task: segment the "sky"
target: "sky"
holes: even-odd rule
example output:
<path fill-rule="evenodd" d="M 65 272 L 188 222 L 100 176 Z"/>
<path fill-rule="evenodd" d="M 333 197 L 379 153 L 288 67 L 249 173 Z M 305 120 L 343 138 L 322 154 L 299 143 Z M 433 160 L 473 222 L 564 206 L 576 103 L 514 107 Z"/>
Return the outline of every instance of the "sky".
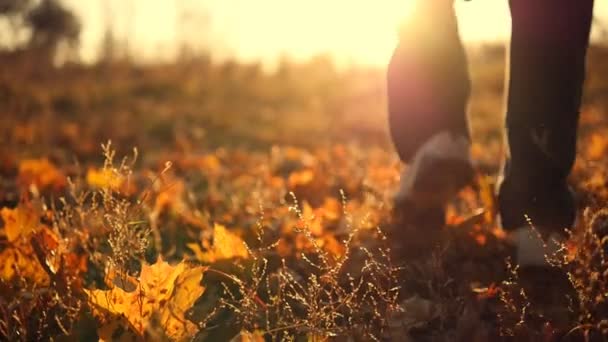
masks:
<path fill-rule="evenodd" d="M 396 28 L 400 20 L 408 14 L 414 0 L 64 0 L 82 19 L 83 26 L 81 55 L 86 60 L 93 60 L 99 50 L 100 40 L 108 25 L 112 26 L 116 36 L 127 41 L 135 56 L 144 60 L 167 60 L 174 57 L 178 47 L 185 42 L 195 47 L 210 49 L 215 57 L 235 56 L 246 61 L 260 60 L 270 65 L 283 56 L 298 59 L 306 59 L 317 54 L 330 53 L 340 64 L 381 65 L 386 64 L 396 40 Z M 468 2 L 458 1 L 456 6 L 463 40 L 470 44 L 508 39 L 510 28 L 507 0 L 476 0 Z M 608 1 L 596 1 L 596 13 L 608 13 Z"/>

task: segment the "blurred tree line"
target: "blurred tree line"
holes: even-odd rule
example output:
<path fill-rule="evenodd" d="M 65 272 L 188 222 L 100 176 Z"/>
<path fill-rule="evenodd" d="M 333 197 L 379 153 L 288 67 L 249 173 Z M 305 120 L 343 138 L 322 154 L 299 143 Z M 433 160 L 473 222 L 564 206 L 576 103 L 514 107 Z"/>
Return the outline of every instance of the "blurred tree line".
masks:
<path fill-rule="evenodd" d="M 24 58 L 26 54 L 31 58 L 35 58 L 36 63 L 51 64 L 58 58 L 67 59 L 76 56 L 81 26 L 80 22 L 74 13 L 58 0 L 0 0 L 0 54 L 3 59 L 19 59 Z"/>

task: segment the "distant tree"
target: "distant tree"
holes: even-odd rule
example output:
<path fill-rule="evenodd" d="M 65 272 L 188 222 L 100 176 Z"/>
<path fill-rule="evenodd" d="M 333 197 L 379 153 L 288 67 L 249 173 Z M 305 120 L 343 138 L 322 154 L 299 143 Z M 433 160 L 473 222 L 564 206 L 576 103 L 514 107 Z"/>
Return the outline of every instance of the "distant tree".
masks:
<path fill-rule="evenodd" d="M 74 42 L 78 40 L 80 29 L 80 24 L 75 15 L 60 4 L 58 0 L 43 0 L 39 5 L 35 7 L 27 14 L 26 21 L 32 32 L 30 41 L 30 45 L 36 47 L 42 46 L 55 45 L 61 41 Z"/>
<path fill-rule="evenodd" d="M 11 50 L 31 51 L 36 52 L 37 58 L 51 62 L 60 48 L 74 50 L 78 43 L 81 26 L 77 17 L 58 0 L 0 0 L 0 18 L 5 19 L 11 28 L 13 37 L 10 37 L 9 45 Z M 27 39 L 23 40 L 17 38 L 26 30 L 28 34 Z"/>
<path fill-rule="evenodd" d="M 12 15 L 21 12 L 31 4 L 31 0 L 0 0 L 0 15 Z"/>
<path fill-rule="evenodd" d="M 33 49 L 42 54 L 48 61 L 52 60 L 61 44 L 65 44 L 66 48 L 71 49 L 75 48 L 78 42 L 81 27 L 78 19 L 71 11 L 67 9 L 57 0 L 42 0 L 37 6 L 27 13 L 26 22 L 31 31 L 30 39 L 28 44 L 28 48 Z"/>
<path fill-rule="evenodd" d="M 32 0 L 0 0 L 0 18 L 4 20 L 7 24 L 6 28 L 8 32 L 4 32 L 2 36 L 3 41 L 3 45 L 8 46 L 18 44 L 20 35 L 24 32 L 24 15 L 32 6 Z"/>

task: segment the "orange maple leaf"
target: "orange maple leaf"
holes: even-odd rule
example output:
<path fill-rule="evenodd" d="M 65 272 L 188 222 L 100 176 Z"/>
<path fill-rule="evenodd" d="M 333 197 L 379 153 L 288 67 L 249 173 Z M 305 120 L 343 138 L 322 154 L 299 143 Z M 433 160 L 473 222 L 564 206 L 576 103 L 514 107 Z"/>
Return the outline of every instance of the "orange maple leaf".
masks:
<path fill-rule="evenodd" d="M 132 291 L 125 291 L 119 287 L 115 287 L 109 290 L 85 290 L 89 302 L 94 309 L 94 313 L 103 320 L 99 332 L 101 339 L 110 339 L 119 328 L 126 328 L 143 338 L 145 333 L 157 323 L 165 335 L 171 339 L 180 341 L 192 338 L 198 330 L 198 326 L 186 318 L 186 311 L 190 309 L 206 289 L 200 285 L 206 267 L 192 266 L 182 261 L 173 267 L 159 257 L 155 265 L 142 265 L 142 270 L 136 288 Z M 129 326 L 124 326 L 125 322 Z"/>
<path fill-rule="evenodd" d="M 103 169 L 88 168 L 86 176 L 86 180 L 89 185 L 96 188 L 108 188 L 114 190 L 119 190 L 123 184 L 125 180 L 123 176 L 114 172 L 110 169 Z"/>
<path fill-rule="evenodd" d="M 36 211 L 22 204 L 18 207 L 14 209 L 4 208 L 0 209 L 0 215 L 4 224 L 4 232 L 6 235 L 9 242 L 14 242 L 21 237 L 26 237 L 39 227 L 39 216 Z"/>
<path fill-rule="evenodd" d="M 205 251 L 202 250 L 199 244 L 195 243 L 186 244 L 195 254 L 198 260 L 207 263 L 212 263 L 221 260 L 237 258 L 249 258 L 249 253 L 243 240 L 237 235 L 227 230 L 223 225 L 215 224 L 214 226 L 213 241 L 212 247 Z"/>
<path fill-rule="evenodd" d="M 51 188 L 54 190 L 62 189 L 67 183 L 65 174 L 60 170 L 46 158 L 41 159 L 30 159 L 22 160 L 19 164 L 19 173 L 18 177 L 19 183 L 25 186 L 35 186 L 39 189 L 46 189 Z"/>
<path fill-rule="evenodd" d="M 32 207 L 22 203 L 20 206 L 14 209 L 4 208 L 0 211 L 0 215 L 4 224 L 3 231 L 9 242 L 9 246 L 0 252 L 0 279 L 6 281 L 10 281 L 16 277 L 23 278 L 31 280 L 40 285 L 47 285 L 50 279 L 48 274 L 37 258 L 36 252 L 29 239 L 33 236 L 37 238 L 39 237 L 45 241 L 57 241 L 54 233 L 40 223 L 38 212 Z"/>

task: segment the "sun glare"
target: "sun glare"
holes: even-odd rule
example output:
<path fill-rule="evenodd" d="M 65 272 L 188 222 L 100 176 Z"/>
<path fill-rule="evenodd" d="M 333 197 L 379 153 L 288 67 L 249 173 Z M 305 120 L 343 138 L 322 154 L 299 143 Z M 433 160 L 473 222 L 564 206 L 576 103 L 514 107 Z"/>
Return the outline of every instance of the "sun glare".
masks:
<path fill-rule="evenodd" d="M 334 2 L 328 9 L 328 16 L 335 19 L 335 24 L 331 24 L 332 19 L 328 20 L 326 31 L 332 30 L 332 27 L 338 27 L 339 31 L 335 34 L 340 37 L 328 37 L 326 45 L 335 47 L 337 53 L 346 58 L 352 53 L 363 61 L 372 62 L 387 60 L 397 39 L 397 30 L 400 21 L 405 19 L 412 12 L 413 1 L 393 0 L 388 0 L 376 2 L 368 1 L 360 1 L 356 2 L 347 0 Z M 340 45 L 334 45 L 336 41 Z"/>
<path fill-rule="evenodd" d="M 240 41 L 234 52 L 246 58 L 255 58 L 260 52 L 269 53 L 278 49 L 292 58 L 304 59 L 324 51 L 330 53 L 343 62 L 348 62 L 355 57 L 358 62 L 370 63 L 386 60 L 395 42 L 398 23 L 411 11 L 412 2 L 400 0 L 384 0 L 379 2 L 342 0 L 315 0 L 292 2 L 273 0 L 242 2 L 232 9 L 237 12 L 227 14 L 242 19 L 237 23 L 238 29 L 227 30 Z M 258 18 L 251 23 L 247 18 Z M 255 39 L 245 39 L 245 35 L 251 37 Z"/>
<path fill-rule="evenodd" d="M 256 56 L 261 50 L 268 51 L 276 50 L 278 46 L 283 52 L 294 58 L 306 58 L 322 51 L 328 51 L 340 61 L 381 65 L 386 63 L 397 40 L 397 29 L 402 20 L 408 20 L 408 16 L 412 13 L 417 2 L 430 0 L 383 0 L 379 1 L 325 0 L 313 0 L 298 2 L 289 2 L 277 0 L 264 0 L 241 4 L 237 10 L 248 17 L 259 18 L 255 24 L 248 25 L 246 20 L 240 22 L 239 30 L 249 36 L 256 35 L 256 39 L 242 40 L 235 51 L 245 56 Z M 456 8 L 464 41 L 497 40 L 507 37 L 510 23 L 507 1 L 473 2 L 457 1 Z M 429 17 L 416 19 L 433 21 L 437 18 Z"/>
<path fill-rule="evenodd" d="M 215 56 L 236 56 L 245 60 L 276 60 L 282 55 L 301 60 L 323 53 L 330 53 L 339 63 L 385 65 L 397 38 L 396 34 L 400 21 L 408 16 L 417 2 L 430 0 L 380 0 L 376 1 L 328 0 L 291 1 L 279 0 L 187 0 L 177 3 L 167 1 L 157 2 L 152 6 L 145 0 L 118 1 L 114 0 L 91 0 L 87 1 L 67 0 L 83 18 L 83 55 L 94 56 L 104 32 L 107 19 L 115 26 L 117 37 L 127 40 L 137 53 L 144 57 L 171 57 L 184 41 L 200 45 L 203 41 Z M 488 1 L 455 1 L 464 41 L 496 40 L 508 37 L 510 23 L 507 1 L 492 0 Z M 182 17 L 184 13 L 191 17 L 193 13 L 205 13 L 201 18 L 194 16 L 186 27 Z M 111 8 L 111 17 L 106 18 L 100 9 Z M 433 21 L 435 17 L 417 19 Z"/>

